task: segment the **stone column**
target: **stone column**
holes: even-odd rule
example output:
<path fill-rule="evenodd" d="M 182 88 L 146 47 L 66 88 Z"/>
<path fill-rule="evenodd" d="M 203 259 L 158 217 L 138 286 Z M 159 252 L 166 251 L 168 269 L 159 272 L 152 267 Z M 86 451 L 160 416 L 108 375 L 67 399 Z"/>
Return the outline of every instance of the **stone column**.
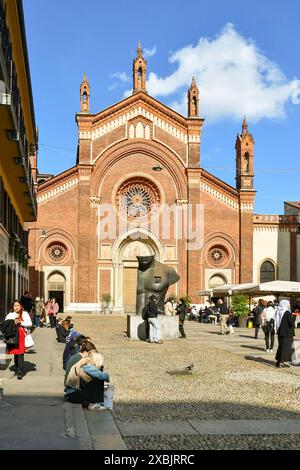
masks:
<path fill-rule="evenodd" d="M 99 196 L 90 196 L 90 244 L 91 242 L 90 251 L 90 262 L 91 270 L 90 274 L 91 290 L 91 302 L 96 303 L 98 302 L 98 262 L 97 264 L 98 256 L 99 244 L 97 227 L 98 219 L 98 211 L 100 207 L 101 199 Z"/>
<path fill-rule="evenodd" d="M 114 275 L 113 279 L 114 285 L 113 284 L 114 300 L 113 313 L 124 313 L 123 296 L 123 263 L 121 262 L 114 262 L 113 265 Z"/>
<path fill-rule="evenodd" d="M 240 190 L 240 207 L 239 211 L 240 219 L 240 262 L 239 279 L 236 279 L 236 282 L 243 283 L 253 283 L 253 213 L 254 205 L 255 191 L 246 191 Z"/>
<path fill-rule="evenodd" d="M 93 293 L 91 293 L 91 275 L 90 277 L 91 270 L 90 261 L 91 239 L 91 217 L 90 213 L 91 209 L 90 204 L 90 178 L 92 170 L 92 165 L 80 165 L 78 168 L 79 181 L 78 190 L 78 287 L 77 302 L 82 303 L 90 303 L 93 297 Z"/>

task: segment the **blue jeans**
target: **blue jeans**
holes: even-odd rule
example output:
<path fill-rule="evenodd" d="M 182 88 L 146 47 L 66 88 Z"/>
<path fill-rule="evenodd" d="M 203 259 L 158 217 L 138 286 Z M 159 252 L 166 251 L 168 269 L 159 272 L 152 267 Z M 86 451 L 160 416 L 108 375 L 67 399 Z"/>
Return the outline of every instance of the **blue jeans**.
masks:
<path fill-rule="evenodd" d="M 158 318 L 149 318 L 148 320 L 150 328 L 150 334 L 149 332 L 151 342 L 157 342 L 161 340 L 160 327 L 159 321 Z"/>
<path fill-rule="evenodd" d="M 35 327 L 39 327 L 40 325 L 40 315 L 34 315 L 34 325 Z"/>

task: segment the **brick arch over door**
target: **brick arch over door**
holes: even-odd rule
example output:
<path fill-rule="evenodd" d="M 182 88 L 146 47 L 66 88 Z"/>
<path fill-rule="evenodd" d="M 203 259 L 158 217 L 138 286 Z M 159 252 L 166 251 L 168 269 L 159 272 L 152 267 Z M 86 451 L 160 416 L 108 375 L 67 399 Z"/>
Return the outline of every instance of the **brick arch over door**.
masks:
<path fill-rule="evenodd" d="M 106 152 L 98 159 L 93 172 L 91 184 L 91 194 L 97 195 L 101 195 L 101 184 L 110 169 L 126 156 L 131 156 L 135 154 L 139 154 L 147 156 L 151 158 L 159 165 L 168 172 L 173 182 L 176 193 L 178 199 L 187 199 L 187 182 L 185 174 L 185 167 L 175 154 L 163 146 L 153 142 L 151 144 L 136 142 L 134 144 L 130 143 L 125 144 L 123 143 L 117 145 Z"/>

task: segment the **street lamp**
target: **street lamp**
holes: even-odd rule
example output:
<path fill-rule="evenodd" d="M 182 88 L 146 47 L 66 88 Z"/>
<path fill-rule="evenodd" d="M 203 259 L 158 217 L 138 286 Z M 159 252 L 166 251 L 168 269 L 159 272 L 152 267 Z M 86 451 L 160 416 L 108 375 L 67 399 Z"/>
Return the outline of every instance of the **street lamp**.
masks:
<path fill-rule="evenodd" d="M 161 172 L 163 168 L 161 166 L 157 165 L 158 166 L 155 166 L 151 169 L 156 172 Z"/>
<path fill-rule="evenodd" d="M 47 238 L 47 234 L 46 230 L 40 227 L 29 227 L 28 230 L 28 232 L 35 230 L 40 230 L 41 232 L 40 237 L 43 238 Z"/>

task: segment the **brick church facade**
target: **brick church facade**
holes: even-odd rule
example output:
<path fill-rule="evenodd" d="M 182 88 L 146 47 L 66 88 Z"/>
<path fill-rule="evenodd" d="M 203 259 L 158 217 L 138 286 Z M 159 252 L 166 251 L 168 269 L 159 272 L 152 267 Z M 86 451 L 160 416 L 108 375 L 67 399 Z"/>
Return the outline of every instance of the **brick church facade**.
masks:
<path fill-rule="evenodd" d="M 96 310 L 104 294 L 110 294 L 113 312 L 133 312 L 135 307 L 137 255 L 154 255 L 160 261 L 176 269 L 180 277 L 180 282 L 169 291 L 179 296 L 189 294 L 193 302 L 200 303 L 198 292 L 223 283 L 253 282 L 254 188 L 254 141 L 245 118 L 236 142 L 236 188 L 231 186 L 201 168 L 201 132 L 205 121 L 199 117 L 199 91 L 194 79 L 188 92 L 188 116 L 184 117 L 149 95 L 146 90 L 146 63 L 140 44 L 133 65 L 133 94 L 97 114 L 90 114 L 90 87 L 86 75 L 80 87 L 81 110 L 76 116 L 78 128 L 78 149 L 76 166 L 38 185 L 38 220 L 30 226 L 30 287 L 33 295 L 56 296 L 65 307 L 80 311 L 85 309 Z M 179 219 L 187 211 L 190 227 L 198 231 L 196 207 L 202 208 L 201 244 L 187 249 L 184 237 L 178 237 Z M 165 220 L 164 206 L 172 208 L 170 230 L 163 237 L 153 230 L 153 219 L 160 230 Z M 105 229 L 105 218 L 111 207 L 112 217 Z M 157 210 L 153 217 L 153 207 Z"/>

